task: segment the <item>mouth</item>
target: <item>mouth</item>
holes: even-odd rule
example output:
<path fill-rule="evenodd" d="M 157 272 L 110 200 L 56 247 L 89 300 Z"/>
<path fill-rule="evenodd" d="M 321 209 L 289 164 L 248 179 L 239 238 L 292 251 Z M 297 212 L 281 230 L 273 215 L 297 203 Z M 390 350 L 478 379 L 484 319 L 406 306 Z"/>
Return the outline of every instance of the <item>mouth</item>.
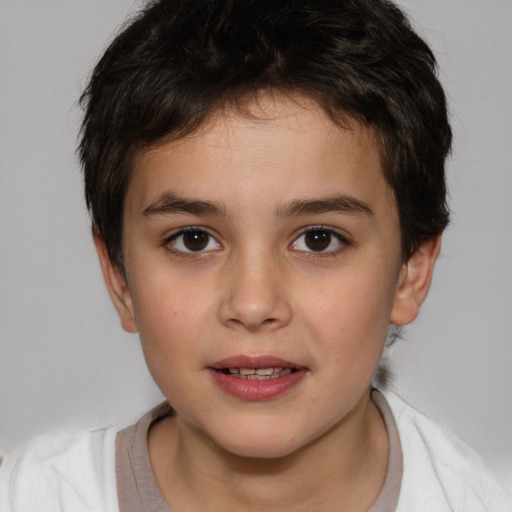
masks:
<path fill-rule="evenodd" d="M 233 368 L 223 368 L 220 370 L 224 375 L 228 375 L 239 379 L 252 380 L 270 380 L 282 377 L 288 375 L 297 371 L 297 368 L 270 367 L 268 368 L 241 368 L 235 367 Z"/>
<path fill-rule="evenodd" d="M 221 360 L 208 367 L 215 383 L 225 392 L 240 399 L 252 401 L 268 400 L 278 397 L 297 385 L 308 372 L 307 368 L 298 364 L 272 356 L 236 356 Z"/>

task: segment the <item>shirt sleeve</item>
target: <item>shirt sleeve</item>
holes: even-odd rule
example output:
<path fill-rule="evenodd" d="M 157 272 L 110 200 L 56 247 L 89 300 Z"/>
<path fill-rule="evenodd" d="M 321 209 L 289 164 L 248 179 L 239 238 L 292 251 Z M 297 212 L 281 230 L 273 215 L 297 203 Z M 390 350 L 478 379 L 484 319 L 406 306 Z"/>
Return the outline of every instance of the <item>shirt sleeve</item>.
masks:
<path fill-rule="evenodd" d="M 0 512 L 6 512 L 88 512 L 114 512 L 118 511 L 114 467 L 116 431 L 109 429 L 100 429 L 70 436 L 60 435 L 43 436 L 16 450 L 6 457 L 0 467 Z"/>

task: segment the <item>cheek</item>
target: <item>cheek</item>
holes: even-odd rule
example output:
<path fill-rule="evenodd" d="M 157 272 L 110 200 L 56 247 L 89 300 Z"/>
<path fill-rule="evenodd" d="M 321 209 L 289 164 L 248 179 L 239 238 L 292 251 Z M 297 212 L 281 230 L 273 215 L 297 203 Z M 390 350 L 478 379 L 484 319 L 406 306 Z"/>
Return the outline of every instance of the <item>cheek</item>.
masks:
<path fill-rule="evenodd" d="M 322 339 L 330 339 L 335 346 L 341 344 L 354 345 L 354 349 L 363 345 L 382 342 L 386 335 L 393 299 L 389 282 L 382 280 L 382 272 L 360 272 L 351 268 L 351 272 L 341 272 L 334 278 L 327 279 L 316 286 L 307 286 L 308 294 L 304 296 L 304 301 L 301 308 L 305 317 L 309 319 L 311 326 L 323 333 Z"/>
<path fill-rule="evenodd" d="M 146 294 L 140 291 L 134 304 L 143 353 L 150 373 L 163 394 L 170 400 L 174 407 L 181 408 L 180 398 L 182 386 L 186 385 L 190 392 L 194 391 L 196 383 L 185 378 L 201 368 L 202 354 L 199 350 L 201 337 L 201 326 L 205 325 L 204 317 L 201 313 L 201 297 L 196 293 L 177 293 L 178 287 L 169 288 L 156 286 L 151 289 L 151 293 Z"/>
<path fill-rule="evenodd" d="M 192 288 L 180 284 L 179 280 L 175 280 L 171 283 L 156 279 L 154 280 L 146 279 L 142 280 L 143 286 L 138 286 L 133 292 L 134 312 L 144 351 L 158 352 L 161 359 L 173 359 L 174 355 L 182 349 L 191 345 L 198 336 L 198 332 L 201 326 L 204 326 L 206 313 L 211 307 L 211 303 L 199 287 Z"/>

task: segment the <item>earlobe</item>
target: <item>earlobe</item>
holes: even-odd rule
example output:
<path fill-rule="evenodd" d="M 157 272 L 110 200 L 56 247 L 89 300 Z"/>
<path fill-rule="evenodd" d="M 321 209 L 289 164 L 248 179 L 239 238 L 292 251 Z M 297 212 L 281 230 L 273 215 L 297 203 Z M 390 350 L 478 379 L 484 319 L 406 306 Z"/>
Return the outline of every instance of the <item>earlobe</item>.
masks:
<path fill-rule="evenodd" d="M 440 251 L 441 245 L 441 237 L 438 236 L 422 244 L 402 266 L 395 295 L 390 321 L 397 325 L 405 325 L 413 321 L 419 313 L 420 307 L 426 298 L 431 284 L 434 266 Z"/>
<path fill-rule="evenodd" d="M 115 265 L 111 261 L 103 239 L 99 234 L 94 233 L 94 241 L 98 255 L 103 274 L 104 280 L 113 303 L 118 313 L 123 329 L 128 332 L 133 333 L 138 331 L 135 320 L 133 305 L 130 292 L 127 285 L 125 276 L 121 270 Z"/>

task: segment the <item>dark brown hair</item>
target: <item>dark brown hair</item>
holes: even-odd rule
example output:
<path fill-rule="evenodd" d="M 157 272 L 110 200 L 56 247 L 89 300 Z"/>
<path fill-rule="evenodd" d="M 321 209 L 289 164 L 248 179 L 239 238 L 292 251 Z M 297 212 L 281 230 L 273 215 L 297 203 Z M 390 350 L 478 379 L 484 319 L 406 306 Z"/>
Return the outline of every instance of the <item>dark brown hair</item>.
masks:
<path fill-rule="evenodd" d="M 81 133 L 79 152 L 84 174 L 86 199 L 95 231 L 104 239 L 111 260 L 122 269 L 122 225 L 123 203 L 130 177 L 133 157 L 138 149 L 190 134 L 213 113 L 224 106 L 237 105 L 263 90 L 303 94 L 315 100 L 336 124 L 350 118 L 373 128 L 379 142 L 384 175 L 396 199 L 401 223 L 402 255 L 405 260 L 425 241 L 441 233 L 448 223 L 444 163 L 450 149 L 451 137 L 444 92 L 437 78 L 435 58 L 427 45 L 412 29 L 405 15 L 391 2 L 380 0 L 159 0 L 148 4 L 114 39 L 95 68 L 81 100 L 85 113 Z"/>

